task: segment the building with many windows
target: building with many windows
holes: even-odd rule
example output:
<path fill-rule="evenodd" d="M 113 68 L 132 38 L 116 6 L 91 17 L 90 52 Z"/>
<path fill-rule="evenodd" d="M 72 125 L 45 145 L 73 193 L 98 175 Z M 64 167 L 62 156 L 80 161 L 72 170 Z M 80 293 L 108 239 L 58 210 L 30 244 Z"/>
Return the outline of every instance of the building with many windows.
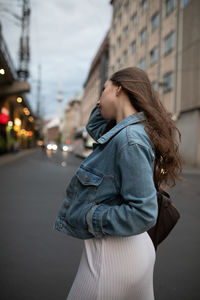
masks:
<path fill-rule="evenodd" d="M 108 32 L 105 37 L 98 50 L 93 60 L 92 61 L 88 75 L 88 76 L 84 84 L 84 90 L 83 97 L 81 103 L 81 125 L 84 126 L 86 125 L 90 114 L 100 96 L 101 92 L 102 89 L 104 84 L 107 79 L 108 73 L 109 50 L 109 32 Z"/>
<path fill-rule="evenodd" d="M 182 135 L 181 152 L 186 163 L 200 165 L 200 87 L 199 83 L 200 73 L 200 14 L 200 0 L 113 0 L 109 2 L 113 5 L 113 16 L 110 31 L 109 75 L 121 68 L 129 66 L 137 66 L 145 70 L 148 74 L 152 82 L 154 89 L 158 91 L 161 100 L 177 124 Z"/>
<path fill-rule="evenodd" d="M 81 113 L 81 108 L 82 94 L 78 94 L 72 99 L 70 99 L 65 109 L 64 121 L 62 133 L 62 143 L 65 144 L 67 143 L 68 144 L 72 143 L 74 139 L 76 131 L 80 128 L 81 124 L 81 118 L 82 120 Z"/>

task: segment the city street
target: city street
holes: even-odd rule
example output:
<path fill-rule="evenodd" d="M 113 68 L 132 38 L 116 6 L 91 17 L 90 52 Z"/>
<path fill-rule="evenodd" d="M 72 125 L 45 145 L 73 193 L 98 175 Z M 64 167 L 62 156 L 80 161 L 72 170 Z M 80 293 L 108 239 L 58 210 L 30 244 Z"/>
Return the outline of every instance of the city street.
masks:
<path fill-rule="evenodd" d="M 2 156 L 0 162 L 0 189 L 1 193 L 0 202 L 0 238 L 1 242 L 0 259 L 0 300 L 65 300 L 77 270 L 84 242 L 58 232 L 53 229 L 54 222 L 65 195 L 65 188 L 72 175 L 80 164 L 81 159 L 76 157 L 71 153 L 63 153 L 59 151 L 47 154 L 38 149 L 18 158 L 1 164 Z M 181 214 L 181 219 L 169 237 L 158 248 L 155 270 L 154 283 L 156 300 L 198 300 L 200 296 L 200 286 L 198 280 L 200 263 L 199 262 L 200 238 L 200 172 L 195 172 L 191 169 L 185 171 L 183 175 L 184 181 L 180 183 L 170 191 L 172 197 Z"/>

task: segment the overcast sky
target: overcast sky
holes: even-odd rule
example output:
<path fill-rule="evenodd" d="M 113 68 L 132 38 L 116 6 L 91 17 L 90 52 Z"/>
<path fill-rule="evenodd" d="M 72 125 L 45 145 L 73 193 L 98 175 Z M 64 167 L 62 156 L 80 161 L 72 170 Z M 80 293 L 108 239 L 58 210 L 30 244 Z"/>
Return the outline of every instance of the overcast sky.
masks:
<path fill-rule="evenodd" d="M 30 69 L 31 75 L 29 79 L 32 89 L 31 93 L 28 97 L 30 104 L 34 111 L 36 110 L 37 94 L 38 64 L 41 64 L 41 77 L 42 81 L 41 92 L 41 109 L 47 119 L 54 117 L 57 110 L 56 98 L 58 87 L 61 87 L 63 94 L 63 110 L 69 99 L 77 93 L 81 92 L 89 71 L 90 65 L 111 24 L 112 12 L 112 7 L 109 0 L 50 0 L 46 1 L 36 0 L 31 0 L 31 13 L 30 36 L 31 56 Z M 10 13 L 2 11 L 2 8 L 9 8 L 12 12 L 20 14 L 21 10 L 20 4 L 23 0 L 0 0 L 0 19 L 2 23 L 4 37 L 16 67 L 18 67 L 18 55 L 20 31 L 20 27 L 15 19 Z"/>

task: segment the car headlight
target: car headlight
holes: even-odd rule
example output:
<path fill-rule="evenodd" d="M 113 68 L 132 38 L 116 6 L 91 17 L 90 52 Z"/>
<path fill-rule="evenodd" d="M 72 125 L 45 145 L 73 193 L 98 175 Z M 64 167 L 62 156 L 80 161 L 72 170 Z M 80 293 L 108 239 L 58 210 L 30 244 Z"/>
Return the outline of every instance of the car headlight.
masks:
<path fill-rule="evenodd" d="M 63 147 L 63 151 L 68 151 L 68 146 L 64 145 Z"/>
<path fill-rule="evenodd" d="M 53 145 L 52 148 L 53 150 L 57 150 L 57 145 Z"/>

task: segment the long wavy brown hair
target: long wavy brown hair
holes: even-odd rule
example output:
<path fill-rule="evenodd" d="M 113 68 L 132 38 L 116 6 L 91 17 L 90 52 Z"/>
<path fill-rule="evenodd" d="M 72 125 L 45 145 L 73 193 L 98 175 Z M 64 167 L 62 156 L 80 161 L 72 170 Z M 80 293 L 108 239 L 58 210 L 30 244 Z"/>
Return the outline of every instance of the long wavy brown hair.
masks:
<path fill-rule="evenodd" d="M 145 71 L 142 70 L 136 67 L 130 67 L 119 70 L 110 77 L 110 79 L 114 85 L 121 86 L 123 90 L 128 96 L 132 105 L 138 112 L 143 111 L 146 117 L 145 125 L 145 129 L 151 140 L 155 154 L 154 175 L 154 182 L 157 189 L 163 186 L 174 186 L 176 179 L 181 179 L 180 175 L 182 168 L 182 160 L 179 151 L 179 143 L 181 140 L 181 135 L 170 115 L 166 110 L 160 100 L 157 93 L 154 89 Z M 106 130 L 108 130 L 116 124 L 116 121 L 111 121 Z"/>

